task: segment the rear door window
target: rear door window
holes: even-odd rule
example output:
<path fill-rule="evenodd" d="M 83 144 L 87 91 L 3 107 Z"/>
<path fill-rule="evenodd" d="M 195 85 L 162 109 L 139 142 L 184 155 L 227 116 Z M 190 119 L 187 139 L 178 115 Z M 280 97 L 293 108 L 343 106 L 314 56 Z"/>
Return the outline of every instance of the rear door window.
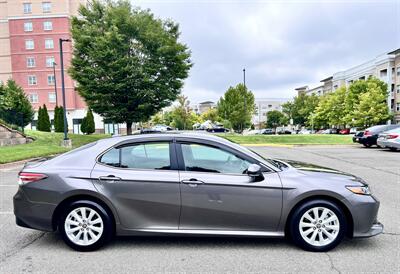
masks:
<path fill-rule="evenodd" d="M 161 142 L 159 143 L 153 143 L 135 144 L 124 146 L 120 148 L 113 148 L 107 152 L 101 157 L 100 162 L 107 165 L 124 168 L 143 169 L 166 170 L 171 169 L 171 164 L 169 146 L 169 142 Z"/>

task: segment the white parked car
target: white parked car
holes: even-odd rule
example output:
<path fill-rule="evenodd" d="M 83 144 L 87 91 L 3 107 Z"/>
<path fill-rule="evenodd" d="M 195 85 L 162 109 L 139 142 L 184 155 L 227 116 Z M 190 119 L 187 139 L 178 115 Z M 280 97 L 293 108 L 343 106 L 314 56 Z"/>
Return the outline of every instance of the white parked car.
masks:
<path fill-rule="evenodd" d="M 400 128 L 396 128 L 379 134 L 377 141 L 377 145 L 382 147 L 384 148 L 388 148 L 391 150 L 395 151 L 399 149 L 400 149 Z"/>

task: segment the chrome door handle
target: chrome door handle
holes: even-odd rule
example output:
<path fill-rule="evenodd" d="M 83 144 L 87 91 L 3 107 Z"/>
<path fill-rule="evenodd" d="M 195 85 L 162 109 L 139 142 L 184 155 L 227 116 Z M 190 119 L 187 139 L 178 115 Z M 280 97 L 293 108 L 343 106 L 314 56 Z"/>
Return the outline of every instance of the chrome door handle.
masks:
<path fill-rule="evenodd" d="M 122 179 L 119 177 L 117 177 L 113 175 L 109 175 L 107 176 L 100 176 L 99 179 L 100 181 L 104 180 L 105 181 L 119 181 Z"/>
<path fill-rule="evenodd" d="M 188 180 L 182 180 L 181 182 L 185 184 L 187 184 L 192 187 L 194 187 L 201 184 L 205 184 L 203 183 L 205 182 L 192 178 Z"/>

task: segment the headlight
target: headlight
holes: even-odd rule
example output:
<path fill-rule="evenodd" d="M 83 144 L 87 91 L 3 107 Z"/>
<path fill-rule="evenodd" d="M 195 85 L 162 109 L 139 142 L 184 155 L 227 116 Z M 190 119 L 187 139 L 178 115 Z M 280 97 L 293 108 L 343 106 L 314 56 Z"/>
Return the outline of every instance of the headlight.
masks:
<path fill-rule="evenodd" d="M 370 186 L 364 185 L 366 186 L 346 186 L 346 188 L 355 194 L 364 195 L 371 195 L 371 191 L 369 187 Z"/>

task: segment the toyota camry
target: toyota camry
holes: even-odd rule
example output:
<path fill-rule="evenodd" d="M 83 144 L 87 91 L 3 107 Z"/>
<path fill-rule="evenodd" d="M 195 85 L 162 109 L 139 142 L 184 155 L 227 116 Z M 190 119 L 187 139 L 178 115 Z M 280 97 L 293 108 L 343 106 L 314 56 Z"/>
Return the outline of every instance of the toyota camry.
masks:
<path fill-rule="evenodd" d="M 167 133 L 118 137 L 100 140 L 56 157 L 27 163 L 19 174 L 19 188 L 14 198 L 14 212 L 19 226 L 46 231 L 59 231 L 66 244 L 78 251 L 91 251 L 103 246 L 115 236 L 132 235 L 197 235 L 263 237 L 286 237 L 305 250 L 314 251 L 327 251 L 338 245 L 344 237 L 370 237 L 383 232 L 383 225 L 377 221 L 379 202 L 371 193 L 370 188 L 361 178 L 328 168 L 297 162 L 266 158 L 248 149 L 218 137 L 205 134 Z"/>

